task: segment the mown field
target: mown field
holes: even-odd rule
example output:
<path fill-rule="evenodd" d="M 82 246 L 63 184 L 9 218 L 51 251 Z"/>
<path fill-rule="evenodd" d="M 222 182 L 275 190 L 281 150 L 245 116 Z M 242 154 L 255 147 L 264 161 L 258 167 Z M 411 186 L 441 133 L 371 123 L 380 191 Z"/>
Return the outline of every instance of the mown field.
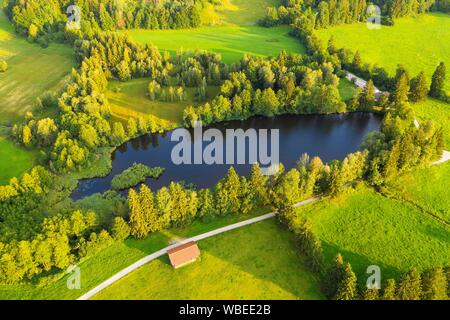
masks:
<path fill-rule="evenodd" d="M 75 63 L 73 50 L 69 46 L 54 44 L 45 49 L 36 44 L 29 43 L 26 39 L 19 36 L 14 33 L 14 29 L 2 10 L 0 10 L 0 58 L 7 61 L 9 68 L 6 73 L 0 73 L 0 122 L 20 120 L 26 111 L 31 110 L 35 103 L 37 98 L 45 92 L 54 90 L 60 88 L 63 80 L 70 72 Z"/>
<path fill-rule="evenodd" d="M 127 31 L 133 39 L 142 44 L 152 43 L 157 46 L 160 50 L 166 50 L 173 54 L 178 51 L 182 50 L 186 51 L 205 50 L 220 53 L 224 62 L 229 63 L 238 62 L 246 53 L 257 56 L 277 56 L 280 51 L 284 50 L 289 53 L 304 53 L 304 48 L 298 40 L 288 35 L 289 27 L 266 28 L 255 26 L 227 26 L 204 27 L 182 31 L 176 30 L 133 30 Z"/>
<path fill-rule="evenodd" d="M 199 242 L 199 247 L 201 251 L 201 259 L 194 263 L 176 270 L 171 267 L 167 257 L 163 257 L 148 264 L 99 293 L 94 299 L 156 299 L 160 300 L 181 299 L 321 299 L 318 288 L 318 283 L 314 276 L 304 268 L 302 260 L 297 253 L 292 234 L 287 230 L 282 229 L 274 219 L 219 235 Z"/>
<path fill-rule="evenodd" d="M 398 64 L 403 64 L 411 71 L 414 76 L 421 71 L 425 71 L 429 81 L 437 65 L 443 60 L 448 67 L 450 63 L 450 16 L 442 13 L 434 13 L 425 15 L 421 15 L 416 18 L 406 18 L 396 19 L 395 26 L 391 27 L 384 26 L 379 30 L 369 30 L 365 23 L 339 26 L 319 31 L 319 36 L 325 42 L 333 35 L 338 47 L 346 47 L 354 51 L 359 50 L 363 61 L 379 65 L 386 68 L 393 75 Z M 446 90 L 450 92 L 450 79 L 447 79 Z"/>
<path fill-rule="evenodd" d="M 132 117 L 136 117 L 143 115 L 151 114 L 163 119 L 168 120 L 174 123 L 181 124 L 182 122 L 183 110 L 190 105 L 198 104 L 195 101 L 195 88 L 186 88 L 186 100 L 181 102 L 179 101 L 169 102 L 156 100 L 152 102 L 147 95 L 147 90 L 149 79 L 136 79 L 126 82 L 110 81 L 108 88 L 107 97 L 110 103 L 112 112 L 115 118 L 122 121 Z M 217 95 L 218 87 L 207 87 L 207 96 L 210 100 Z"/>
<path fill-rule="evenodd" d="M 267 7 L 277 5 L 279 0 L 227 0 L 224 5 L 215 12 L 219 18 L 219 24 L 212 26 L 207 26 L 196 29 L 186 30 L 135 30 L 127 31 L 133 39 L 142 44 L 153 43 L 162 51 L 166 50 L 173 54 L 180 50 L 190 51 L 197 50 L 206 50 L 220 53 L 224 62 L 229 63 L 238 62 L 246 53 L 258 56 L 277 56 L 282 49 L 290 53 L 304 53 L 305 49 L 298 40 L 288 35 L 290 28 L 286 26 L 271 28 L 264 28 L 256 25 L 257 21 L 264 16 Z"/>
<path fill-rule="evenodd" d="M 357 190 L 348 190 L 341 196 L 336 199 L 327 199 L 297 210 L 300 218 L 306 217 L 312 222 L 314 230 L 322 242 L 326 262 L 330 263 L 336 254 L 341 253 L 346 260 L 350 262 L 359 279 L 364 283 L 366 277 L 366 269 L 371 265 L 377 265 L 381 267 L 383 279 L 392 278 L 397 278 L 414 266 L 421 270 L 443 265 L 449 265 L 450 257 L 450 227 L 438 221 L 427 213 L 408 203 L 387 198 L 364 186 L 360 186 Z M 434 189 L 433 183 L 428 182 L 429 189 Z"/>

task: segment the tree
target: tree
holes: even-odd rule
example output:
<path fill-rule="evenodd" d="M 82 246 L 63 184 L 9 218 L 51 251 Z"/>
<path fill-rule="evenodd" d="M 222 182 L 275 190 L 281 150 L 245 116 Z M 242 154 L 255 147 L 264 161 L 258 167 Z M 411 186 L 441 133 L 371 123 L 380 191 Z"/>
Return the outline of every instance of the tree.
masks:
<path fill-rule="evenodd" d="M 377 289 L 370 289 L 366 287 L 363 292 L 362 297 L 363 300 L 378 300 L 379 298 L 379 290 Z"/>
<path fill-rule="evenodd" d="M 38 32 L 39 31 L 37 26 L 33 24 L 31 24 L 28 29 L 28 36 L 31 38 L 35 38 L 37 36 Z"/>
<path fill-rule="evenodd" d="M 23 143 L 25 146 L 29 146 L 31 142 L 32 137 L 32 133 L 30 128 L 26 125 L 23 127 L 22 134 L 22 139 Z"/>
<path fill-rule="evenodd" d="M 436 69 L 432 77 L 432 80 L 429 94 L 430 96 L 435 98 L 439 98 L 442 96 L 446 77 L 446 67 L 444 62 L 441 62 L 437 68 Z"/>
<path fill-rule="evenodd" d="M 369 79 L 362 93 L 359 98 L 359 106 L 360 110 L 365 111 L 370 111 L 373 106 L 375 103 L 375 87 L 373 82 L 372 79 Z"/>
<path fill-rule="evenodd" d="M 409 90 L 409 81 L 407 76 L 406 73 L 402 73 L 397 83 L 394 91 L 392 95 L 392 101 L 394 105 L 394 106 L 398 107 L 402 105 L 407 102 L 408 102 Z"/>
<path fill-rule="evenodd" d="M 145 222 L 149 232 L 155 232 L 161 230 L 163 226 L 156 207 L 155 204 L 155 197 L 153 193 L 146 185 L 142 184 L 140 188 L 140 193 L 139 195 L 141 208 L 143 212 L 143 218 Z"/>
<path fill-rule="evenodd" d="M 257 205 L 263 205 L 267 203 L 268 199 L 267 181 L 267 177 L 263 176 L 260 168 L 259 163 L 255 163 L 252 167 L 251 171 L 250 180 L 249 179 L 250 186 L 255 196 L 254 202 L 255 201 Z"/>
<path fill-rule="evenodd" d="M 417 270 L 414 268 L 405 275 L 403 279 L 399 285 L 398 292 L 398 300 L 420 300 L 423 294 L 422 289 L 422 280 L 420 275 Z"/>
<path fill-rule="evenodd" d="M 129 236 L 131 231 L 129 226 L 126 222 L 122 217 L 115 217 L 114 220 L 112 230 L 112 234 L 114 239 L 119 240 L 125 240 Z"/>
<path fill-rule="evenodd" d="M 129 137 L 134 137 L 136 136 L 138 132 L 136 120 L 133 118 L 129 118 L 127 124 L 127 133 Z"/>
<path fill-rule="evenodd" d="M 330 196 L 335 197 L 341 193 L 344 186 L 344 182 L 343 177 L 341 170 L 341 165 L 339 161 L 333 161 L 330 165 L 330 172 L 328 177 L 329 179 L 329 192 Z"/>
<path fill-rule="evenodd" d="M 357 289 L 356 285 L 357 283 L 357 279 L 355 274 L 352 270 L 351 266 L 348 262 L 345 267 L 344 274 L 343 278 L 339 285 L 336 295 L 334 298 L 336 300 L 352 300 L 356 298 L 357 296 Z"/>
<path fill-rule="evenodd" d="M 323 286 L 323 290 L 325 294 L 328 298 L 332 298 L 337 294 L 338 286 L 342 281 L 344 277 L 345 271 L 344 263 L 343 258 L 339 253 L 335 258 L 333 264 L 327 272 L 325 277 Z"/>
<path fill-rule="evenodd" d="M 362 62 L 361 56 L 359 50 L 357 51 L 356 52 L 352 62 L 352 68 L 355 72 L 355 70 L 359 70 L 361 68 Z"/>
<path fill-rule="evenodd" d="M 8 65 L 6 61 L 4 60 L 0 60 L 0 73 L 2 72 L 6 72 L 8 68 Z"/>
<path fill-rule="evenodd" d="M 414 102 L 417 102 L 425 100 L 429 91 L 426 79 L 426 78 L 424 71 L 420 72 L 418 76 L 412 79 L 411 82 L 410 100 Z"/>
<path fill-rule="evenodd" d="M 447 300 L 448 298 L 447 292 L 448 288 L 448 283 L 450 279 L 448 279 L 443 268 L 437 268 L 427 273 L 424 277 L 423 283 L 424 289 L 424 299 L 429 300 Z"/>
<path fill-rule="evenodd" d="M 397 288 L 396 287 L 396 283 L 394 279 L 388 279 L 384 288 L 382 298 L 380 299 L 385 300 L 396 300 L 396 292 Z"/>
<path fill-rule="evenodd" d="M 231 213 L 235 214 L 239 213 L 240 205 L 240 192 L 241 194 L 240 185 L 240 181 L 239 177 L 233 167 L 231 167 L 228 172 L 227 175 L 224 180 L 223 184 L 224 188 L 227 192 L 230 206 Z"/>
<path fill-rule="evenodd" d="M 323 254 L 320 240 L 318 238 L 313 232 L 311 223 L 307 220 L 304 220 L 299 227 L 295 229 L 295 233 L 297 237 L 299 248 L 302 255 L 306 257 L 305 263 L 308 268 L 314 272 L 321 273 L 323 269 Z"/>
<path fill-rule="evenodd" d="M 130 189 L 128 196 L 128 203 L 130 210 L 130 221 L 131 235 L 139 239 L 143 239 L 148 235 L 149 231 L 149 227 L 147 222 L 145 219 L 145 214 L 141 205 L 139 195 L 134 189 Z"/>

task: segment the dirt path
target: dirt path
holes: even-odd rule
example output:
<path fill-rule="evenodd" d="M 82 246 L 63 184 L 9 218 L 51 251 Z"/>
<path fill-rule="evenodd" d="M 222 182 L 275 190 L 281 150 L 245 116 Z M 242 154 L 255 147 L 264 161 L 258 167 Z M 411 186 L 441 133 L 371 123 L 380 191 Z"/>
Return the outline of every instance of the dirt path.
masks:
<path fill-rule="evenodd" d="M 199 241 L 223 233 L 240 228 L 275 217 L 276 211 L 271 213 L 267 214 L 224 227 L 205 233 L 184 240 L 180 242 L 166 247 L 145 257 L 116 274 L 77 299 L 78 300 L 87 300 L 89 299 L 101 291 L 142 266 L 166 254 L 168 250 L 172 249 L 186 243 L 193 241 Z M 320 198 L 316 197 L 298 203 L 293 207 L 297 208 L 319 200 Z"/>

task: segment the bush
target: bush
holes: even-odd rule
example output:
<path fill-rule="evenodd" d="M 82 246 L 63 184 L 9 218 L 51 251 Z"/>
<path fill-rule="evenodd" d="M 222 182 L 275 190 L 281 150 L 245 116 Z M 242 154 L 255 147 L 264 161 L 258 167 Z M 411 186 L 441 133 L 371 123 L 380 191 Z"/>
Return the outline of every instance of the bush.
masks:
<path fill-rule="evenodd" d="M 114 190 L 122 190 L 133 187 L 145 181 L 149 177 L 157 179 L 164 173 L 165 169 L 160 167 L 153 168 L 140 164 L 134 163 L 133 166 L 127 169 L 113 178 L 111 185 Z"/>
<path fill-rule="evenodd" d="M 6 61 L 4 60 L 0 60 L 0 72 L 6 72 L 8 68 L 8 65 Z"/>

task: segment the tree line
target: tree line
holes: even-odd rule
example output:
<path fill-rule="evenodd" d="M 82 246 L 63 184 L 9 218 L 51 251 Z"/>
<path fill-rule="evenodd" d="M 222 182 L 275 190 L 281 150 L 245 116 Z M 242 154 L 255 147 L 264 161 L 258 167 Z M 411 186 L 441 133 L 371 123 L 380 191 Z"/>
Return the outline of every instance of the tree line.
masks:
<path fill-rule="evenodd" d="M 171 29 L 194 28 L 202 26 L 202 19 L 201 15 L 203 8 L 207 5 L 218 5 L 220 0 L 157 0 L 153 1 L 137 0 L 124 0 L 120 1 L 110 0 L 76 0 L 72 3 L 62 0 L 52 0 L 48 1 L 32 0 L 27 1 L 15 0 L 7 0 L 6 13 L 15 26 L 18 33 L 22 34 L 46 46 L 50 40 L 64 41 L 74 36 L 80 38 L 84 34 L 91 36 L 101 31 L 109 31 L 138 28 L 147 29 Z M 71 4 L 78 7 L 80 12 L 66 12 Z M 71 14 L 73 19 L 67 25 L 68 19 Z M 80 24 L 80 29 L 74 27 L 76 23 Z"/>
<path fill-rule="evenodd" d="M 343 24 L 348 24 L 367 21 L 369 16 L 380 16 L 380 22 L 385 25 L 395 25 L 395 18 L 418 15 L 433 10 L 448 12 L 448 0 L 436 3 L 435 0 L 377 0 L 373 1 L 359 0 L 333 0 L 311 1 L 283 0 L 280 6 L 276 7 L 268 7 L 265 15 L 259 22 L 259 24 L 266 27 L 270 27 L 283 24 L 292 24 L 304 14 L 315 16 L 314 28 L 318 29 Z M 379 14 L 373 7 L 374 4 L 380 8 Z"/>

